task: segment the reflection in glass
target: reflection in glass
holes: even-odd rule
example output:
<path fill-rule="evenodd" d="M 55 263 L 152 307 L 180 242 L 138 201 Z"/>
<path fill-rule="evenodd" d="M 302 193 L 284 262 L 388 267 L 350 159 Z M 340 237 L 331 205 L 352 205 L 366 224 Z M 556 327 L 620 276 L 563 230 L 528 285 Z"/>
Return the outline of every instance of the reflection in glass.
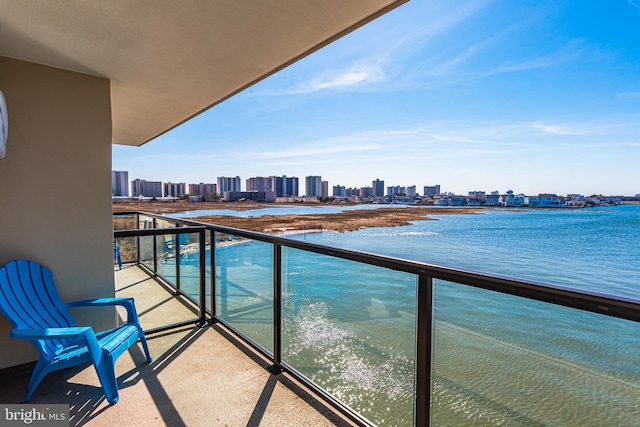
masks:
<path fill-rule="evenodd" d="M 223 233 L 215 232 L 216 242 L 216 309 L 218 316 L 270 352 L 273 352 L 273 244 L 257 241 Z"/>
<path fill-rule="evenodd" d="M 200 254 L 199 233 L 190 233 L 177 235 L 179 245 L 178 256 L 180 281 L 179 282 L 181 291 L 183 292 L 196 303 L 199 303 L 199 297 L 200 293 L 199 284 Z"/>
<path fill-rule="evenodd" d="M 435 296 L 435 322 L 432 387 L 432 425 L 500 425 L 634 425 L 640 417 L 640 408 L 637 403 L 640 387 L 637 352 L 640 344 L 640 332 L 637 324 L 596 314 L 442 281 L 436 281 Z"/>
<path fill-rule="evenodd" d="M 412 425 L 414 403 L 417 275 L 405 273 L 290 248 L 283 248 L 283 361 L 374 423 L 381 425 Z"/>
<path fill-rule="evenodd" d="M 114 244 L 118 246 L 118 250 L 120 254 L 120 261 L 123 263 L 127 263 L 136 262 L 138 257 L 138 241 L 137 237 L 130 237 L 126 238 L 121 238 L 115 239 Z M 114 230 L 132 230 L 137 229 L 138 224 L 137 219 L 137 215 L 113 215 L 113 224 Z M 115 253 L 114 251 L 114 264 L 116 264 Z"/>

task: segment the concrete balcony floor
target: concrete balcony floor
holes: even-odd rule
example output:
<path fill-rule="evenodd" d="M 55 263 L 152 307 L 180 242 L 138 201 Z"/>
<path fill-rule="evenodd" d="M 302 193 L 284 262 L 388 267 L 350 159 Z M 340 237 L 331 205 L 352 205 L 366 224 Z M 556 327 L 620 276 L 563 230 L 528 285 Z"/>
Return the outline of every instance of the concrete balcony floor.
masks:
<path fill-rule="evenodd" d="M 267 371 L 268 361 L 239 345 L 228 332 L 219 326 L 207 327 L 189 326 L 148 336 L 148 344 L 154 361 L 147 365 L 140 344 L 133 346 L 117 360 L 116 367 L 120 397 L 118 404 L 109 405 L 104 398 L 95 371 L 90 364 L 49 374 L 38 387 L 29 403 L 37 404 L 70 403 L 70 425 L 114 426 L 119 425 L 142 426 L 313 426 L 352 425 L 285 374 L 274 376 Z M 134 296 L 143 328 L 147 329 L 196 317 L 192 311 L 136 266 L 127 266 L 116 272 L 117 296 Z M 33 364 L 29 364 L 0 371 L 0 403 L 19 403 L 25 393 Z"/>

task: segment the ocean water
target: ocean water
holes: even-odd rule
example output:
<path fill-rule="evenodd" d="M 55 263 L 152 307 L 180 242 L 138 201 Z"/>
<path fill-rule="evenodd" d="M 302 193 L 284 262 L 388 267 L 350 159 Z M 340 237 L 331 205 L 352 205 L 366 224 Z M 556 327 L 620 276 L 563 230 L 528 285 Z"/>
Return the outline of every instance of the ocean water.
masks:
<path fill-rule="evenodd" d="M 479 214 L 429 216 L 437 220 L 415 221 L 412 226 L 363 229 L 349 233 L 320 233 L 295 237 L 319 244 L 346 248 L 463 269 L 513 277 L 615 295 L 640 299 L 640 205 L 622 205 L 615 207 L 584 209 L 528 210 L 487 210 Z"/>
<path fill-rule="evenodd" d="M 462 426 L 524 425 L 529 426 L 640 425 L 640 398 L 640 327 L 636 323 L 436 280 L 434 306 L 433 372 L 431 382 L 431 417 L 433 425 Z M 412 426 L 414 416 L 416 309 L 416 276 L 291 249 L 283 248 L 283 361 L 377 425 Z M 625 205 L 616 207 L 573 210 L 486 210 L 479 214 L 442 215 L 407 226 L 363 229 L 346 233 L 312 233 L 290 237 L 321 244 L 627 297 L 640 299 L 640 205 Z M 270 244 L 243 239 L 216 247 L 218 314 L 267 349 L 272 351 L 273 264 Z M 220 244 L 228 239 L 220 235 Z"/>

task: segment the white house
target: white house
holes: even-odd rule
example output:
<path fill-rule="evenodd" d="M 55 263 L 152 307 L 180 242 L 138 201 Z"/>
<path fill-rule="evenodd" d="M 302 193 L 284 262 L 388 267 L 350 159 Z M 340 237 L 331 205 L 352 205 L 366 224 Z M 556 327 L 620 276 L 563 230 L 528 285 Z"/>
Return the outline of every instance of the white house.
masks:
<path fill-rule="evenodd" d="M 548 208 L 553 207 L 557 208 L 560 207 L 565 207 L 565 202 L 561 198 L 554 194 L 540 194 L 537 196 L 529 196 L 529 207 L 544 207 Z"/>

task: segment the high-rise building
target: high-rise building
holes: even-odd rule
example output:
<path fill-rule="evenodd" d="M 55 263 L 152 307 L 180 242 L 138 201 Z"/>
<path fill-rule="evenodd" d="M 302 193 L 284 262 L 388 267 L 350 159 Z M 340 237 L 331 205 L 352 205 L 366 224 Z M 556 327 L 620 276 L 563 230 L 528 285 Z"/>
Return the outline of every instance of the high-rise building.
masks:
<path fill-rule="evenodd" d="M 222 196 L 227 191 L 237 192 L 241 191 L 241 181 L 239 176 L 231 178 L 232 177 L 217 177 L 217 187 L 218 191 Z"/>
<path fill-rule="evenodd" d="M 321 181 L 321 197 L 328 197 L 329 195 L 329 182 L 327 181 Z"/>
<path fill-rule="evenodd" d="M 253 177 L 246 180 L 246 191 L 258 191 L 260 192 L 273 191 L 271 185 L 272 185 L 272 181 L 270 177 Z"/>
<path fill-rule="evenodd" d="M 162 182 L 158 181 L 149 181 L 138 179 L 131 181 L 131 197 L 162 197 Z"/>
<path fill-rule="evenodd" d="M 406 195 L 406 191 L 405 187 L 399 186 L 389 186 L 391 187 L 387 187 L 387 195 L 390 196 L 398 195 L 403 194 L 401 195 Z"/>
<path fill-rule="evenodd" d="M 212 195 L 217 193 L 217 184 L 209 184 L 201 183 L 199 184 L 189 184 L 189 194 L 196 196 L 203 196 L 207 194 L 212 194 Z"/>
<path fill-rule="evenodd" d="M 165 197 L 171 196 L 176 197 L 184 196 L 186 193 L 186 183 L 174 183 L 168 182 L 163 184 L 163 189 L 164 187 L 163 193 Z"/>
<path fill-rule="evenodd" d="M 424 190 L 423 195 L 427 197 L 430 196 L 440 195 L 441 193 L 440 185 L 435 185 L 433 186 L 424 186 Z"/>
<path fill-rule="evenodd" d="M 322 194 L 322 181 L 321 176 L 307 176 L 305 179 L 306 188 L 305 195 L 309 197 L 320 197 Z"/>
<path fill-rule="evenodd" d="M 344 193 L 345 196 L 350 197 L 358 197 L 360 194 L 360 189 L 358 188 L 348 187 L 350 188 L 345 188 Z"/>
<path fill-rule="evenodd" d="M 284 189 L 283 193 L 283 197 L 297 197 L 299 194 L 299 179 L 296 177 L 290 177 L 282 176 Z"/>
<path fill-rule="evenodd" d="M 406 189 L 406 196 L 409 197 L 415 197 L 417 194 L 417 190 L 415 185 L 411 186 L 408 186 Z"/>
<path fill-rule="evenodd" d="M 271 180 L 270 189 L 276 193 L 277 197 L 298 197 L 298 183 L 299 181 L 297 177 L 288 177 L 284 176 L 280 177 L 276 176 L 270 176 L 269 179 Z"/>
<path fill-rule="evenodd" d="M 361 198 L 374 197 L 374 191 L 373 187 L 361 187 L 359 191 L 359 197 Z"/>
<path fill-rule="evenodd" d="M 373 196 L 376 197 L 384 197 L 384 181 L 382 180 L 377 179 L 373 181 L 372 180 Z"/>
<path fill-rule="evenodd" d="M 113 170 L 112 173 L 112 195 L 114 196 L 129 197 L 129 192 L 128 171 L 117 171 Z"/>
<path fill-rule="evenodd" d="M 358 188 L 354 188 L 350 187 L 345 190 L 346 197 L 359 197 L 360 191 Z"/>
<path fill-rule="evenodd" d="M 344 186 L 336 185 L 337 186 L 333 186 L 333 190 L 332 195 L 336 197 L 345 197 L 346 195 L 346 190 Z"/>

